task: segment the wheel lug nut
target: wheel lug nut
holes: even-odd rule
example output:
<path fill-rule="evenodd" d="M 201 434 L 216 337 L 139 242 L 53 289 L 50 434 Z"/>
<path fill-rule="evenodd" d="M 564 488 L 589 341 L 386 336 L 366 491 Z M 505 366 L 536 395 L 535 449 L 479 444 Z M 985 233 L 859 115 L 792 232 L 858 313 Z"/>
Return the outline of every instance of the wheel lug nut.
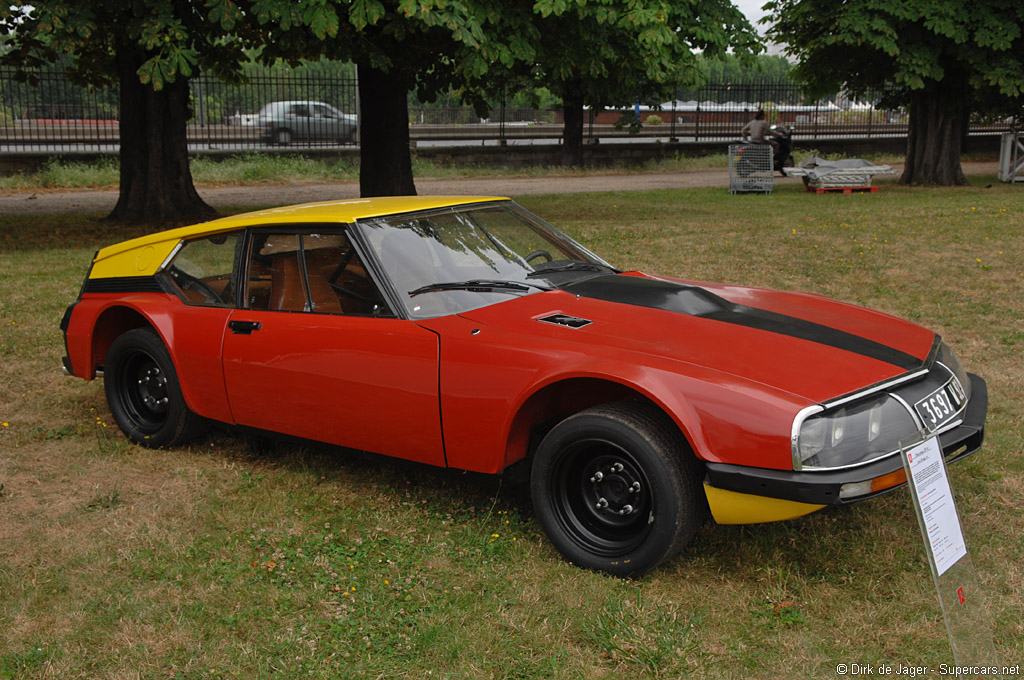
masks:
<path fill-rule="evenodd" d="M 638 493 L 641 489 L 641 485 L 639 481 L 636 481 L 630 486 L 629 491 L 631 493 Z"/>
<path fill-rule="evenodd" d="M 590 478 L 591 483 L 597 483 L 601 481 L 602 480 L 604 476 L 602 472 L 598 471 L 595 475 Z"/>
<path fill-rule="evenodd" d="M 628 504 L 618 511 L 618 515 L 627 515 L 633 513 L 633 507 Z"/>
<path fill-rule="evenodd" d="M 603 497 L 598 500 L 596 507 L 599 509 L 604 509 L 608 507 L 608 501 L 604 498 Z"/>
<path fill-rule="evenodd" d="M 621 472 L 624 468 L 623 464 L 619 462 L 616 463 L 611 466 L 611 470 L 613 472 Z"/>

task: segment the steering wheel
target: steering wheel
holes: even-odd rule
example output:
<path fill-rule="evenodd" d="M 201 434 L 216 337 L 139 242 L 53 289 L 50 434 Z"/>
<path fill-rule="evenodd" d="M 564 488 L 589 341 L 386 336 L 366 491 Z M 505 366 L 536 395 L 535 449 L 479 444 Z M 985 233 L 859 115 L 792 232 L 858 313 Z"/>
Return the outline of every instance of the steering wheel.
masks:
<path fill-rule="evenodd" d="M 551 262 L 553 259 L 552 255 L 546 250 L 536 250 L 526 255 L 525 260 L 528 263 L 535 259 L 539 257 L 544 257 L 547 262 Z"/>
<path fill-rule="evenodd" d="M 199 292 L 211 302 L 222 303 L 223 301 L 220 295 L 204 281 L 190 274 L 175 266 L 170 267 L 170 275 L 175 278 L 183 289 L 188 290 L 195 290 Z"/>

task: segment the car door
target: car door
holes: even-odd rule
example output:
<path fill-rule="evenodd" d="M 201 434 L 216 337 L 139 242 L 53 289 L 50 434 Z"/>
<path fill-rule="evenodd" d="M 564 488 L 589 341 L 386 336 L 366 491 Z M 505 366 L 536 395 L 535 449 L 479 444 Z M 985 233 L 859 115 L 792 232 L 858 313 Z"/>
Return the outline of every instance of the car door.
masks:
<path fill-rule="evenodd" d="M 336 121 L 326 105 L 320 104 L 312 104 L 310 107 L 312 116 L 310 120 L 311 122 L 311 138 L 319 140 L 330 139 L 336 139 Z"/>
<path fill-rule="evenodd" d="M 262 230 L 251 235 L 245 267 L 244 307 L 232 311 L 224 341 L 223 372 L 233 419 L 239 424 L 436 465 L 445 465 L 441 430 L 438 390 L 438 337 L 413 322 L 392 316 L 344 232 Z"/>
<path fill-rule="evenodd" d="M 292 130 L 293 134 L 296 139 L 309 139 L 310 131 L 310 117 L 311 113 L 308 104 L 290 104 L 287 109 L 288 112 L 286 126 Z"/>

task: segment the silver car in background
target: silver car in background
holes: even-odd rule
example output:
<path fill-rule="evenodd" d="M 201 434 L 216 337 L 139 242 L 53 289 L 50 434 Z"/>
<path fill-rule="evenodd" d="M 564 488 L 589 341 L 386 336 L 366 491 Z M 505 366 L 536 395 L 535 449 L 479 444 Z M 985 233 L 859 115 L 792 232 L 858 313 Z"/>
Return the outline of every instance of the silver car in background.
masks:
<path fill-rule="evenodd" d="M 340 144 L 355 144 L 358 119 L 356 115 L 345 113 L 326 103 L 314 101 L 281 101 L 269 103 L 260 110 L 257 120 L 262 142 L 286 146 L 294 140 L 321 141 L 334 142 Z"/>

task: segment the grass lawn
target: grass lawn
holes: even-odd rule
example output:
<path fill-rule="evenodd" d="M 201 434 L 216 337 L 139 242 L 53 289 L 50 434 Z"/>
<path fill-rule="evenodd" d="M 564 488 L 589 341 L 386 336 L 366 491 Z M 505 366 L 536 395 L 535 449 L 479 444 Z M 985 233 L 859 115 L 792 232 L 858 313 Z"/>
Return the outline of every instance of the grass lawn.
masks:
<path fill-rule="evenodd" d="M 582 571 L 562 562 L 538 529 L 525 489 L 506 480 L 425 468 L 353 452 L 281 443 L 268 451 L 227 430 L 218 430 L 187 449 L 152 451 L 129 445 L 109 416 L 101 383 L 62 378 L 60 315 L 76 296 L 95 248 L 148 229 L 116 229 L 92 216 L 3 216 L 0 223 L 0 679 L 5 678 L 830 678 L 839 664 L 931 666 L 954 663 L 907 490 L 789 522 L 746 526 L 706 526 L 680 557 L 641 580 L 630 581 Z M 787 184 L 771 195 L 730 195 L 722 188 L 526 197 L 520 201 L 621 266 L 672 275 L 821 293 L 912 319 L 942 333 L 970 370 L 987 378 L 990 394 L 989 429 L 983 451 L 949 470 L 969 547 L 983 587 L 996 647 L 1004 664 L 1024 664 L 1024 364 L 1024 190 L 976 177 L 973 188 L 921 189 L 886 184 L 879 194 L 817 196 Z"/>
<path fill-rule="evenodd" d="M 357 162 L 314 156 L 251 153 L 219 158 L 195 157 L 190 160 L 190 168 L 197 187 L 345 181 L 358 181 L 359 173 Z M 108 157 L 96 161 L 82 162 L 54 159 L 32 172 L 0 175 L 0 192 L 32 192 L 49 189 L 88 188 L 116 189 L 119 181 L 119 167 L 117 157 Z M 576 175 L 581 170 L 544 166 L 517 168 L 465 165 L 447 165 L 420 158 L 413 158 L 413 168 L 416 178 L 439 178 Z M 684 156 L 632 166 L 616 166 L 589 168 L 582 172 L 589 175 L 653 172 L 680 172 L 706 170 L 720 170 L 728 167 L 727 154 L 723 153 L 704 156 Z M 904 161 L 901 156 L 883 155 L 868 155 L 867 159 L 880 164 Z M 823 155 L 814 149 L 802 149 L 796 153 L 798 162 L 808 155 Z"/>

